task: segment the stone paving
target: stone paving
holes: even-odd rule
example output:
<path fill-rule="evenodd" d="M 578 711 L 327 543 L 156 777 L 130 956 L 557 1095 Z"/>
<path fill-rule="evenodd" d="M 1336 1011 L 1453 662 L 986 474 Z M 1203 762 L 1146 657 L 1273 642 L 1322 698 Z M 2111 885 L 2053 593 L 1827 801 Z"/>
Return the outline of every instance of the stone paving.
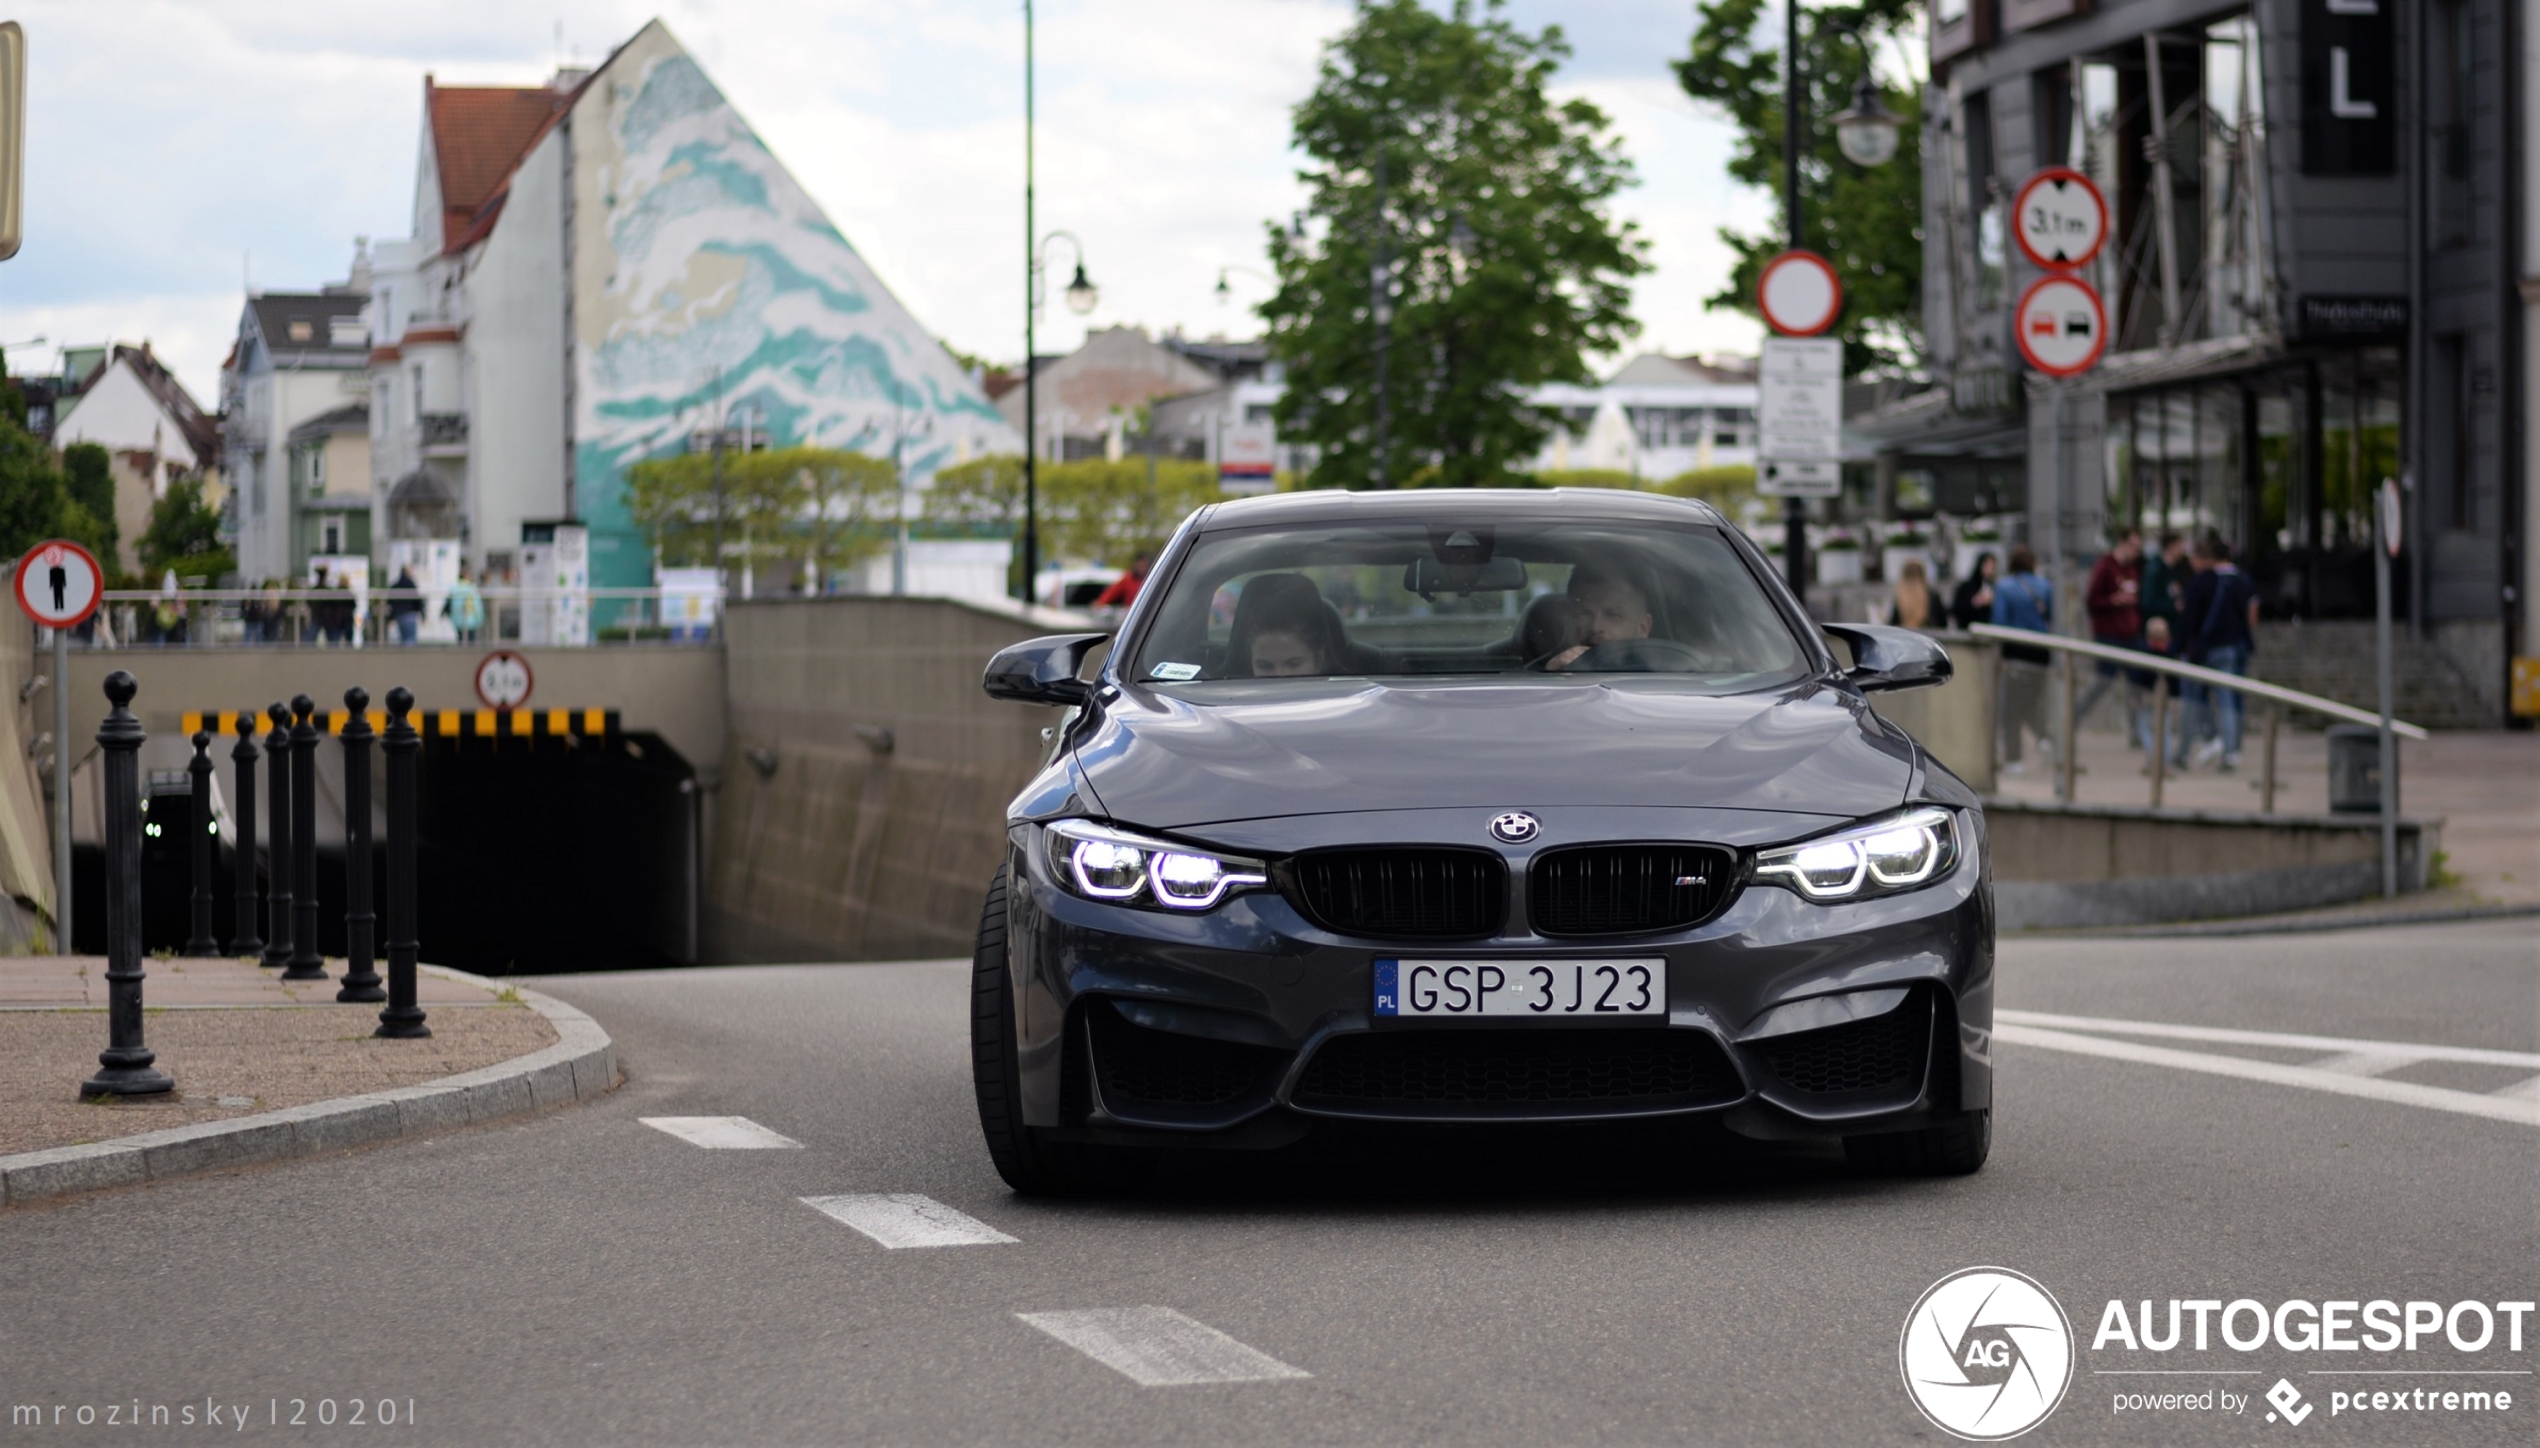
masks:
<path fill-rule="evenodd" d="M 430 1014 L 431 1038 L 384 1041 L 373 1036 L 380 1006 L 334 1004 L 337 981 L 285 983 L 277 972 L 240 959 L 152 959 L 145 964 L 146 1040 L 178 1086 L 169 1096 L 93 1104 L 77 1098 L 108 1038 L 103 957 L 0 958 L 0 1155 L 85 1143 L 422 1083 L 541 1050 L 557 1041 L 556 1030 L 539 1014 L 484 988 L 427 975 L 418 979 L 418 1001 Z M 328 961 L 330 975 L 341 976 L 344 963 Z"/>

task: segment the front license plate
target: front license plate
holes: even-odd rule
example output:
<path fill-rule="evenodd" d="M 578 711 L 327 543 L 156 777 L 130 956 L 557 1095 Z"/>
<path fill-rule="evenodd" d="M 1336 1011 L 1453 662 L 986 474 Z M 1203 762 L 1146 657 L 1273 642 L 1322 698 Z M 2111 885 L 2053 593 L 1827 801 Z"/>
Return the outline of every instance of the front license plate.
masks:
<path fill-rule="evenodd" d="M 1662 957 L 1625 959 L 1489 960 L 1380 959 L 1375 962 L 1374 1009 L 1379 1017 L 1516 1017 L 1665 1016 L 1667 1007 L 1666 962 Z"/>

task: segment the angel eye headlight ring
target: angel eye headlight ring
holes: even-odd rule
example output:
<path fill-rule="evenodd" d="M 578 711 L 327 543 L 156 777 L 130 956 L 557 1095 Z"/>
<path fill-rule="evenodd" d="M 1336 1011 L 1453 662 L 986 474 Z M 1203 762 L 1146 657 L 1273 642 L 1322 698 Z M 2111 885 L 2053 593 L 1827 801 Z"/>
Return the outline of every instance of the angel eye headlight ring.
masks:
<path fill-rule="evenodd" d="M 1783 887 L 1817 903 L 1837 903 L 1917 889 L 1947 876 L 1961 854 L 1955 812 L 1937 806 L 1920 806 L 1811 840 L 1758 852 L 1753 877 L 1759 882 Z"/>

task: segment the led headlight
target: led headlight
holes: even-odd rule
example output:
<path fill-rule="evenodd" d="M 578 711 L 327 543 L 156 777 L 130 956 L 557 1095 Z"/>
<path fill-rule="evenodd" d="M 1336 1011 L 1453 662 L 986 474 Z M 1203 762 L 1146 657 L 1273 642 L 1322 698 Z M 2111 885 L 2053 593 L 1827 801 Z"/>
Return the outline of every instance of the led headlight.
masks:
<path fill-rule="evenodd" d="M 1956 817 L 1951 810 L 1925 806 L 1861 824 L 1821 838 L 1759 852 L 1753 873 L 1754 880 L 1791 889 L 1812 901 L 1826 902 L 1862 899 L 1914 889 L 1946 877 L 1957 861 L 1959 850 Z"/>
<path fill-rule="evenodd" d="M 1107 902 L 1145 904 L 1186 911 L 1208 910 L 1234 891 L 1265 886 L 1269 879 L 1262 861 L 1211 852 L 1147 837 L 1082 820 L 1065 820 L 1046 826 L 1050 866 L 1063 886 L 1085 898 Z"/>

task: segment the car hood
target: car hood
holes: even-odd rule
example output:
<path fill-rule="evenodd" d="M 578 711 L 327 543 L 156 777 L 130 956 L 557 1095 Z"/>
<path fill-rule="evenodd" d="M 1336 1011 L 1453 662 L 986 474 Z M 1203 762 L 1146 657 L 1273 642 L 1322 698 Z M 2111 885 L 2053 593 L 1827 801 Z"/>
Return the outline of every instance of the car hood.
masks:
<path fill-rule="evenodd" d="M 1504 808 L 1635 805 L 1753 809 L 1850 819 L 1897 806 L 1905 799 L 1917 769 L 1914 745 L 1852 694 L 1811 681 L 1725 697 L 1639 676 L 1611 683 L 1570 680 L 1226 683 L 1173 694 L 1131 685 L 1109 698 L 1075 752 L 1082 780 L 1105 815 L 1125 823 L 1165 829 L 1270 816 L 1476 805 Z"/>

